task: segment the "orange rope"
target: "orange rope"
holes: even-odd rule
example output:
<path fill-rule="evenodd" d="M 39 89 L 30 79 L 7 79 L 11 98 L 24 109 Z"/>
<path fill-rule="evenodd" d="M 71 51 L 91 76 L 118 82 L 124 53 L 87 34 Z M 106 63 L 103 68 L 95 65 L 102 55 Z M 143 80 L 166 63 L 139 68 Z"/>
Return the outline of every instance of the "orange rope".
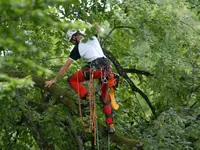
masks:
<path fill-rule="evenodd" d="M 90 122 L 89 131 L 92 132 L 93 130 L 94 134 L 94 145 L 96 145 L 96 118 L 97 118 L 96 114 L 96 110 L 95 95 L 94 81 L 93 78 L 93 71 L 90 71 L 90 78 L 88 88 L 89 94 L 90 110 Z"/>

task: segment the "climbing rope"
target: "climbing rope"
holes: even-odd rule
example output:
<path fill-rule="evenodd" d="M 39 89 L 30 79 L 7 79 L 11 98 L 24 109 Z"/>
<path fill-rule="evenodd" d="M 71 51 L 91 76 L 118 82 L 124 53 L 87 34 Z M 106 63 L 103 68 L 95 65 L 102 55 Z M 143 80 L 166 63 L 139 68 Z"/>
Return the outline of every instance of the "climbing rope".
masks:
<path fill-rule="evenodd" d="M 94 145 L 97 145 L 97 149 L 99 150 L 99 142 L 98 127 L 96 111 L 96 101 L 95 96 L 94 79 L 94 72 L 91 68 L 91 70 L 89 70 L 90 74 L 90 76 L 88 84 L 88 91 L 89 101 L 90 109 L 89 126 L 89 132 L 94 133 Z M 119 107 L 114 98 L 114 90 L 113 85 L 115 85 L 114 76 L 113 76 L 107 80 L 106 78 L 106 74 L 105 72 L 101 70 L 102 71 L 101 78 L 102 84 L 101 86 L 106 83 L 109 87 L 106 96 L 106 101 L 109 95 L 111 99 L 111 104 L 114 109 L 117 110 Z M 85 126 L 85 124 L 83 120 L 81 108 L 80 97 L 78 96 L 79 99 L 79 110 L 81 119 L 84 126 Z M 110 136 L 108 133 L 107 137 L 108 141 L 107 142 L 107 149 L 110 150 Z M 78 95 L 81 94 L 80 93 L 79 84 L 78 87 Z M 79 82 L 78 75 L 77 76 L 77 83 Z"/>
<path fill-rule="evenodd" d="M 94 132 L 94 145 L 96 145 L 96 117 L 97 119 L 96 114 L 96 109 L 95 94 L 94 83 L 93 74 L 93 70 L 90 70 L 90 78 L 88 87 L 89 95 L 90 111 L 90 121 L 89 130 L 90 132 Z"/>

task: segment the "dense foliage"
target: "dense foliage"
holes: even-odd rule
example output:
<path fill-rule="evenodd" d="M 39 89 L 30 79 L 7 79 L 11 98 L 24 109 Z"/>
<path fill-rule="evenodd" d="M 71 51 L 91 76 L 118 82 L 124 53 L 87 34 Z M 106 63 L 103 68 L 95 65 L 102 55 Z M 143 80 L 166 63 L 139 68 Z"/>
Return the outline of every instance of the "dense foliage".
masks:
<path fill-rule="evenodd" d="M 199 2 L 195 0 L 188 1 L 184 0 L 62 0 L 56 1 L 34 0 L 0 0 L 0 102 L 0 149 L 50 149 L 54 150 L 79 149 L 92 149 L 93 145 L 91 141 L 92 134 L 88 134 L 88 129 L 82 125 L 81 120 L 74 104 L 78 104 L 78 98 L 70 88 L 65 79 L 84 65 L 84 60 L 80 60 L 74 63 L 59 82 L 49 90 L 44 88 L 45 80 L 53 78 L 67 58 L 72 47 L 65 39 L 65 34 L 68 29 L 75 28 L 85 28 L 88 37 L 97 31 L 88 24 L 99 24 L 102 30 L 99 38 L 107 56 L 113 64 L 113 71 L 121 75 L 121 80 L 119 88 L 116 92 L 116 97 L 120 105 L 120 109 L 114 112 L 115 118 L 116 135 L 111 136 L 111 149 L 137 149 L 142 148 L 147 150 L 168 149 L 200 149 L 199 139 L 200 133 L 199 100 L 200 46 L 200 27 Z M 100 149 L 108 148 L 106 136 L 99 127 L 100 138 Z M 105 125 L 101 102 L 97 101 L 99 123 Z M 88 108 L 85 108 L 83 119 L 86 123 Z"/>

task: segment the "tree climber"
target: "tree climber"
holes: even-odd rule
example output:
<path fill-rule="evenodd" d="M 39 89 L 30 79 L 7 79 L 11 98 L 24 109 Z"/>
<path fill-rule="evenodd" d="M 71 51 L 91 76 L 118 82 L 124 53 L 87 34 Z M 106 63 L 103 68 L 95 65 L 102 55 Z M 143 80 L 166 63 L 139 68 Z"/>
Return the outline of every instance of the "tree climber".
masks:
<path fill-rule="evenodd" d="M 104 103 L 103 110 L 105 114 L 106 118 L 106 123 L 108 128 L 108 132 L 110 133 L 114 133 L 115 131 L 113 118 L 112 114 L 112 106 L 115 105 L 113 108 L 119 109 L 118 108 L 118 104 L 117 106 L 116 101 L 111 107 L 111 99 L 109 95 L 109 87 L 114 87 L 118 86 L 117 85 L 119 80 L 118 76 L 110 71 L 110 63 L 109 61 L 104 54 L 99 42 L 96 36 L 89 38 L 86 42 L 82 40 L 85 38 L 85 34 L 81 31 L 77 30 L 69 30 L 66 35 L 67 39 L 74 45 L 75 45 L 69 56 L 69 57 L 65 63 L 60 69 L 60 70 L 54 79 L 45 82 L 45 87 L 49 87 L 54 83 L 56 83 L 59 77 L 64 74 L 72 63 L 74 61 L 80 58 L 84 58 L 87 60 L 88 64 L 80 70 L 76 72 L 70 77 L 67 80 L 72 88 L 73 88 L 78 95 L 80 99 L 90 100 L 89 99 L 88 92 L 85 87 L 81 84 L 81 82 L 89 80 L 91 76 L 90 77 L 90 73 L 92 70 L 94 80 L 95 79 L 100 79 L 101 83 L 101 99 Z M 109 86 L 109 81 L 114 83 L 110 86 Z M 111 79 L 112 78 L 114 80 L 109 80 L 109 78 Z"/>

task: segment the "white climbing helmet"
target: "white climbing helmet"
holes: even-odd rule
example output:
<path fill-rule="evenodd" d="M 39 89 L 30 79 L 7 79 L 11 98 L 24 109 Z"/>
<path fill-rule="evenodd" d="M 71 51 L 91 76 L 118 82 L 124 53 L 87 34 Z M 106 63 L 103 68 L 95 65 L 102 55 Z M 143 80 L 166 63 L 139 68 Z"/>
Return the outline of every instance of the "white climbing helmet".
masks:
<path fill-rule="evenodd" d="M 82 30 L 70 29 L 72 30 L 68 30 L 66 34 L 66 38 L 69 42 L 70 41 L 73 35 L 77 33 L 81 33 L 81 34 L 85 35 L 85 31 L 83 30 Z"/>

